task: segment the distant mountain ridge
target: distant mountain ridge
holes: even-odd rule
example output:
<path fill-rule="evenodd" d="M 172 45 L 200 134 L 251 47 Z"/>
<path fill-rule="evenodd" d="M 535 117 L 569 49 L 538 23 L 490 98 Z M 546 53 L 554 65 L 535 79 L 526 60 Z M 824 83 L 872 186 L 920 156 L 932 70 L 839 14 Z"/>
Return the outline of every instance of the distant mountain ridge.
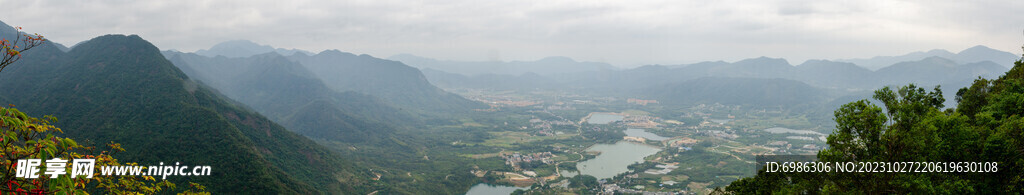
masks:
<path fill-rule="evenodd" d="M 298 53 L 302 53 L 308 55 L 312 55 L 313 53 L 308 51 L 296 49 L 289 49 L 277 48 L 267 45 L 261 45 L 248 40 L 234 40 L 220 43 L 213 46 L 209 49 L 201 49 L 195 52 L 197 54 L 210 57 L 223 56 L 231 58 L 236 57 L 246 57 L 273 52 L 283 55 L 292 55 Z"/>
<path fill-rule="evenodd" d="M 397 61 L 381 59 L 366 55 L 357 55 L 336 50 L 327 50 L 312 56 L 299 54 L 288 56 L 288 59 L 295 61 L 306 67 L 321 79 L 328 87 L 340 91 L 354 91 L 374 95 L 403 108 L 412 108 L 430 112 L 465 112 L 474 109 L 487 107 L 483 103 L 472 101 L 452 93 L 444 91 L 430 83 L 419 69 L 414 68 Z"/>
<path fill-rule="evenodd" d="M 898 56 L 880 56 L 864 59 L 838 59 L 833 61 L 854 63 L 871 70 L 878 70 L 901 62 L 916 61 L 922 60 L 931 57 L 939 57 L 949 59 L 961 64 L 966 64 L 986 61 L 990 61 L 1000 65 L 1008 69 L 1014 65 L 1011 63 L 1022 56 L 1007 52 L 993 49 L 982 45 L 978 45 L 964 50 L 958 53 L 953 53 L 945 50 L 937 49 L 924 52 L 915 52 Z"/>
<path fill-rule="evenodd" d="M 421 69 L 432 69 L 471 76 L 482 75 L 509 75 L 516 76 L 528 73 L 533 73 L 543 75 L 609 70 L 617 70 L 620 69 L 607 63 L 591 62 L 579 62 L 567 57 L 548 57 L 534 61 L 512 61 L 508 62 L 500 61 L 459 61 L 439 60 L 422 57 L 409 54 L 399 54 L 388 58 L 388 59 L 402 62 L 411 66 Z"/>
<path fill-rule="evenodd" d="M 251 107 L 291 130 L 310 137 L 315 138 L 356 143 L 375 142 L 387 137 L 396 127 L 384 124 L 384 121 L 416 121 L 412 117 L 376 97 L 350 91 L 340 92 L 331 89 L 321 81 L 318 77 L 301 65 L 275 53 L 270 53 L 247 57 L 229 58 L 223 56 L 207 57 L 196 54 L 164 51 L 166 57 L 186 73 L 197 80 L 207 83 L 223 92 L 227 96 Z"/>
<path fill-rule="evenodd" d="M 760 78 L 780 78 L 800 81 L 817 87 L 826 88 L 859 90 L 872 89 L 887 85 L 901 85 L 910 82 L 925 85 L 933 85 L 954 82 L 970 81 L 978 77 L 993 78 L 1009 69 L 988 61 L 961 64 L 949 59 L 938 57 L 927 58 L 922 60 L 898 63 L 878 71 L 872 71 L 851 63 L 822 60 L 810 60 L 795 66 L 788 63 L 785 59 L 761 57 L 732 62 L 706 62 L 684 65 L 670 66 L 652 65 L 619 71 L 597 71 L 559 75 L 547 77 L 555 84 L 584 88 L 618 90 L 682 82 L 693 79 L 705 77 Z M 432 73 L 436 78 L 427 78 L 441 82 L 457 78 L 450 77 L 439 78 L 447 74 Z"/>
<path fill-rule="evenodd" d="M 210 191 L 216 193 L 325 194 L 354 193 L 364 194 L 379 188 L 368 180 L 370 175 L 342 158 L 339 154 L 294 133 L 256 113 L 243 108 L 203 84 L 193 82 L 181 71 L 164 58 L 156 47 L 138 36 L 106 35 L 82 43 L 65 53 L 55 46 L 48 44 L 25 54 L 25 60 L 4 71 L 0 80 L 0 92 L 8 102 L 33 115 L 52 114 L 60 119 L 56 125 L 64 129 L 65 135 L 92 146 L 99 146 L 112 141 L 120 143 L 127 151 L 115 156 L 126 162 L 138 162 L 142 165 L 154 165 L 159 162 L 180 162 L 192 165 L 209 165 L 215 170 L 211 176 L 184 177 L 168 177 L 172 181 L 186 186 L 185 180 L 206 185 Z"/>

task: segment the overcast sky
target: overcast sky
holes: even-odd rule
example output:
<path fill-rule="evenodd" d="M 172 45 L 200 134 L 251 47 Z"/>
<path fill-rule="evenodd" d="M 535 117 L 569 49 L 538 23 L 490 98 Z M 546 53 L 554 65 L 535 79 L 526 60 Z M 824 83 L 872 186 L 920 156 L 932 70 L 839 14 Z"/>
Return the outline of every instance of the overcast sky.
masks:
<path fill-rule="evenodd" d="M 678 64 L 717 60 L 733 61 L 762 56 L 785 58 L 795 64 L 811 59 L 861 58 L 882 55 L 901 55 L 909 52 L 944 49 L 956 52 L 975 45 L 983 45 L 1018 54 L 1024 41 L 1024 0 L 947 1 L 943 0 L 915 1 L 880 0 L 835 1 L 827 0 L 798 1 L 778 0 L 747 1 L 721 0 L 682 1 L 598 0 L 565 1 L 561 0 L 449 0 L 427 1 L 363 0 L 349 1 L 277 0 L 184 0 L 162 1 L 109 0 L 1 0 L 0 20 L 68 46 L 103 34 L 138 34 L 161 48 L 192 52 L 228 40 L 245 39 L 282 48 L 298 48 L 317 52 L 328 48 L 384 58 L 402 53 L 449 60 L 534 60 L 548 56 L 565 56 L 581 61 L 607 62 L 619 66 L 631 67 L 646 64 Z"/>

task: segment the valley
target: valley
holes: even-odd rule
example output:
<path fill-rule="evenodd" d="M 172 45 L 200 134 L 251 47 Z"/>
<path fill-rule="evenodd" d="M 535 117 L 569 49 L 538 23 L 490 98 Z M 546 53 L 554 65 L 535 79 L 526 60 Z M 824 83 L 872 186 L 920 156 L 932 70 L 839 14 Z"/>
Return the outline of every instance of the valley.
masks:
<path fill-rule="evenodd" d="M 488 113 L 504 113 L 502 118 L 489 120 L 499 123 L 463 123 L 467 125 L 495 127 L 477 141 L 457 140 L 450 143 L 467 149 L 454 151 L 462 156 L 479 160 L 503 161 L 503 166 L 474 166 L 473 173 L 490 184 L 523 187 L 535 186 L 534 192 L 553 193 L 571 193 L 588 188 L 569 187 L 569 180 L 578 175 L 592 175 L 599 184 L 616 184 L 591 188 L 595 190 L 617 189 L 620 185 L 622 193 L 655 192 L 689 192 L 703 194 L 715 187 L 721 187 L 739 178 L 752 176 L 755 172 L 754 156 L 770 154 L 814 154 L 826 144 L 817 135 L 829 134 L 828 128 L 819 126 L 800 115 L 791 114 L 783 107 L 757 109 L 717 104 L 700 104 L 690 107 L 675 107 L 658 104 L 656 100 L 639 101 L 635 98 L 589 96 L 548 91 L 506 91 L 463 89 L 449 89 L 473 100 L 488 103 L 491 108 L 476 111 Z M 803 130 L 779 131 L 788 128 Z M 816 135 L 809 140 L 807 134 Z M 487 152 L 474 152 L 483 149 Z"/>
<path fill-rule="evenodd" d="M 0 74 L 0 100 L 31 115 L 56 116 L 61 134 L 86 144 L 128 148 L 116 157 L 130 163 L 153 164 L 172 161 L 210 165 L 216 170 L 210 177 L 171 178 L 166 181 L 196 186 L 213 193 L 324 194 L 708 194 L 726 191 L 759 190 L 760 185 L 784 186 L 788 189 L 837 190 L 820 186 L 856 183 L 863 192 L 875 192 L 866 178 L 887 178 L 876 175 L 841 176 L 771 175 L 759 170 L 758 155 L 801 155 L 853 161 L 869 155 L 870 161 L 915 160 L 993 160 L 1004 156 L 1019 157 L 1020 107 L 1024 65 L 989 61 L 1016 55 L 977 45 L 959 53 L 938 52 L 932 57 L 918 53 L 877 59 L 809 60 L 796 66 L 785 59 L 762 57 L 729 62 L 716 61 L 671 65 L 648 65 L 627 69 L 605 63 L 576 61 L 566 57 L 548 57 L 533 61 L 447 61 L 402 54 L 387 59 L 330 49 L 319 52 L 277 48 L 244 40 L 227 41 L 195 52 L 163 50 L 137 35 L 103 35 L 69 47 L 47 42 Z M 1003 172 L 1000 177 L 925 175 L 921 181 L 951 182 L 984 181 L 977 186 L 1015 185 L 1012 180 L 998 180 L 1015 175 Z M 974 186 L 940 186 L 972 192 Z M 952 152 L 931 154 L 931 145 Z M 1 32 L 21 32 L 0 24 Z M 853 181 L 822 184 L 818 180 Z M 36 187 L 25 184 L 7 190 Z M 866 68 L 849 62 L 873 64 Z M 1008 170 L 1019 170 L 1015 160 Z M 980 192 L 1003 192 L 995 188 Z"/>

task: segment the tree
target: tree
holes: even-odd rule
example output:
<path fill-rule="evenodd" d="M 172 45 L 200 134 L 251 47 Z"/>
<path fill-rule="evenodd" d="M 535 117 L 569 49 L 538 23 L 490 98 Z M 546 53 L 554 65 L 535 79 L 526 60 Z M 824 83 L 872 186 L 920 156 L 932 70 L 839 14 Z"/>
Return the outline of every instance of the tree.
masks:
<path fill-rule="evenodd" d="M 22 53 L 31 49 L 37 46 L 42 45 L 45 41 L 44 37 L 38 34 L 29 35 L 20 31 L 22 27 L 16 27 L 17 32 L 14 40 L 7 40 L 6 38 L 0 39 L 0 49 L 2 49 L 0 61 L 0 72 L 9 65 L 21 59 Z"/>
<path fill-rule="evenodd" d="M 912 84 L 893 90 L 887 87 L 875 91 L 873 98 L 881 102 L 885 109 L 865 100 L 848 103 L 835 111 L 836 130 L 826 139 L 829 147 L 816 154 L 820 162 L 960 162 L 997 163 L 997 169 L 991 170 L 989 166 L 980 166 L 988 172 L 944 172 L 948 167 L 936 172 L 826 173 L 776 173 L 758 172 L 754 177 L 740 179 L 726 187 L 726 191 L 743 194 L 795 193 L 890 194 L 1015 194 L 1024 193 L 1024 152 L 1024 65 L 1024 61 L 1018 60 L 1010 71 L 996 80 L 977 79 L 969 88 L 960 89 L 957 93 L 958 108 L 942 111 L 944 100 L 938 87 L 929 92 Z"/>
<path fill-rule="evenodd" d="M 590 189 L 598 187 L 598 183 L 597 178 L 594 177 L 589 175 L 584 175 L 580 174 L 573 177 L 569 178 L 569 187 L 574 188 L 581 188 Z"/>

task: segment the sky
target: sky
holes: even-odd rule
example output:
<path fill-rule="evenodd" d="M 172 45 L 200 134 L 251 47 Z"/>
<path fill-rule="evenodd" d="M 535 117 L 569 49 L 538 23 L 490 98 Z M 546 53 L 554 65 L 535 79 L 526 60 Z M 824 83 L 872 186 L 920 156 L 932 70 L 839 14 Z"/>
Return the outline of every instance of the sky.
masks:
<path fill-rule="evenodd" d="M 1024 41 L 1024 17 L 1018 12 L 1024 9 L 1024 0 L 989 0 L 973 1 L 951 0 L 912 1 L 890 0 L 820 0 L 802 1 L 780 0 L 745 1 L 727 0 L 537 0 L 442 0 L 430 1 L 362 0 L 340 1 L 290 0 L 185 0 L 163 1 L 109 0 L 1 0 L 0 20 L 29 32 L 42 34 L 51 40 L 69 46 L 104 34 L 137 34 L 163 50 L 171 49 L 188 52 L 205 49 L 223 41 L 243 39 L 280 48 L 297 48 L 316 52 L 330 49 L 385 58 L 393 55 L 405 53 L 437 59 L 473 61 L 498 60 L 535 60 L 550 56 L 564 56 L 580 61 L 604 62 L 623 67 L 657 64 L 669 65 L 721 60 L 732 61 L 763 56 L 788 59 L 794 65 L 809 59 L 842 59 L 900 55 L 912 52 L 942 49 L 957 52 L 979 44 L 1020 55 Z"/>

